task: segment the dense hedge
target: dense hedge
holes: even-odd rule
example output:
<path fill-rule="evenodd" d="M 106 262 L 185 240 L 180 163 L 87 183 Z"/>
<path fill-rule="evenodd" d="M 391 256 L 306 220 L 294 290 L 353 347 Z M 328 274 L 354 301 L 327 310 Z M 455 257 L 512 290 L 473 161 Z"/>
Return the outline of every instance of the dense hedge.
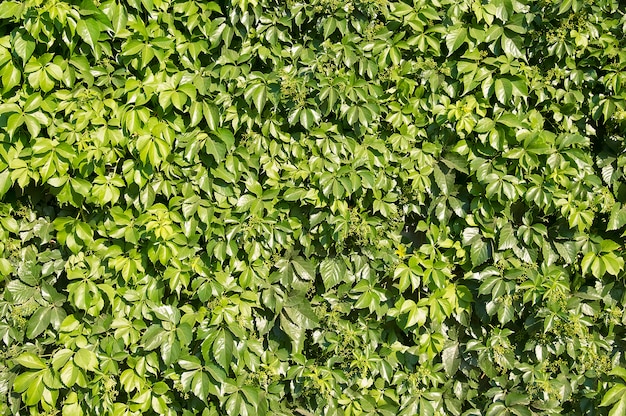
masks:
<path fill-rule="evenodd" d="M 524 415 L 626 414 L 624 250 L 626 223 L 626 14 L 617 0 L 404 0 L 223 1 L 185 0 L 4 0 L 0 10 L 0 413 L 26 415 L 266 415 Z"/>

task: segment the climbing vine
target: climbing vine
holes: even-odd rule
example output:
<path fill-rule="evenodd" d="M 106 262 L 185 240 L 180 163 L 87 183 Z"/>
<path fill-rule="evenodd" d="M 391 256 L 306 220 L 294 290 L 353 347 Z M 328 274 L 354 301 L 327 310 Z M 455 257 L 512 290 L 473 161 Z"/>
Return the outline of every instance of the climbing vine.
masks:
<path fill-rule="evenodd" d="M 0 413 L 20 415 L 417 415 L 622 415 L 626 413 L 625 309 L 626 161 L 626 15 L 618 0 L 472 0 L 230 1 L 162 0 L 4 0 L 0 10 Z"/>

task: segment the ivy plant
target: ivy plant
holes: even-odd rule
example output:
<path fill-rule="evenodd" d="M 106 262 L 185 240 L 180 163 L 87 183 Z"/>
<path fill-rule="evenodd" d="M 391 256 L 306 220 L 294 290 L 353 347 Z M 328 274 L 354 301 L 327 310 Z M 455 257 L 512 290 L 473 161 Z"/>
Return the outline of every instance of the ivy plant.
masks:
<path fill-rule="evenodd" d="M 0 8 L 0 413 L 19 415 L 417 415 L 623 415 L 626 411 L 626 270 L 626 13 L 618 0 L 435 0 L 234 0 L 4 0 Z"/>

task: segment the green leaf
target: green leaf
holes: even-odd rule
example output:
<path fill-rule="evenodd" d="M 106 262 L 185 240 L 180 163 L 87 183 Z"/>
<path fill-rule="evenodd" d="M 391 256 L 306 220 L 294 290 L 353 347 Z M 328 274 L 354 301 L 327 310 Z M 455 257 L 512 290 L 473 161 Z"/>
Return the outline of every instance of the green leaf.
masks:
<path fill-rule="evenodd" d="M 39 120 L 35 117 L 29 114 L 27 114 L 23 116 L 23 120 L 26 125 L 28 131 L 33 138 L 38 137 L 41 130 L 41 125 Z"/>
<path fill-rule="evenodd" d="M 226 155 L 226 146 L 220 141 L 210 138 L 206 140 L 205 148 L 208 154 L 213 156 L 216 162 L 222 162 Z"/>
<path fill-rule="evenodd" d="M 220 125 L 220 114 L 218 108 L 214 104 L 205 102 L 202 105 L 203 111 L 203 115 L 205 119 L 210 130 L 214 131 L 217 130 Z"/>
<path fill-rule="evenodd" d="M 508 223 L 500 230 L 498 250 L 503 250 L 510 249 L 517 245 L 518 240 L 515 232 L 511 224 Z"/>
<path fill-rule="evenodd" d="M 18 304 L 24 303 L 33 297 L 36 293 L 36 289 L 31 286 L 25 284 L 18 280 L 11 280 L 6 286 L 6 290 L 10 295 L 10 299 L 14 302 Z"/>
<path fill-rule="evenodd" d="M 624 265 L 624 259 L 618 256 L 613 253 L 608 253 L 603 255 L 601 259 L 608 273 L 614 276 L 618 276 L 619 272 L 623 269 Z"/>
<path fill-rule="evenodd" d="M 14 268 L 10 261 L 4 258 L 0 258 L 0 276 L 9 276 L 14 270 Z"/>
<path fill-rule="evenodd" d="M 428 317 L 428 309 L 425 307 L 420 307 L 416 306 L 411 308 L 407 317 L 406 329 L 415 325 L 422 326 L 425 324 Z"/>
<path fill-rule="evenodd" d="M 3 92 L 5 93 L 13 89 L 14 87 L 19 85 L 22 78 L 22 74 L 20 70 L 11 63 L 13 62 L 8 62 L 5 66 L 2 72 L 2 78 Z"/>
<path fill-rule="evenodd" d="M 39 370 L 47 368 L 46 364 L 36 355 L 30 352 L 25 352 L 14 358 L 14 361 L 19 364 L 26 368 L 31 369 L 35 369 Z"/>
<path fill-rule="evenodd" d="M 305 259 L 301 257 L 296 257 L 291 261 L 291 265 L 292 265 L 296 273 L 301 279 L 306 280 L 314 280 L 316 272 L 316 267 L 312 262 Z"/>
<path fill-rule="evenodd" d="M 6 194 L 7 192 L 11 187 L 13 183 L 12 182 L 10 174 L 10 172 L 8 169 L 1 172 L 0 173 L 0 198 Z"/>
<path fill-rule="evenodd" d="M 199 398 L 206 403 L 208 400 L 211 387 L 212 384 L 207 374 L 201 371 L 196 371 L 191 382 L 191 391 Z"/>
<path fill-rule="evenodd" d="M 63 384 L 67 387 L 71 387 L 77 383 L 81 374 L 81 370 L 77 367 L 71 362 L 67 362 L 60 371 L 60 377 Z"/>
<path fill-rule="evenodd" d="M 218 334 L 215 339 L 212 347 L 213 355 L 216 361 L 223 369 L 227 371 L 229 370 L 232 359 L 234 345 L 232 337 L 230 331 L 222 329 L 220 329 Z"/>
<path fill-rule="evenodd" d="M 128 19 L 128 15 L 124 6 L 111 2 L 109 8 L 110 12 L 109 12 L 108 16 L 111 22 L 112 28 L 116 36 L 120 36 L 122 32 L 126 29 Z"/>
<path fill-rule="evenodd" d="M 76 27 L 76 31 L 85 43 L 86 43 L 91 47 L 92 51 L 96 52 L 96 48 L 100 35 L 100 29 L 99 24 L 96 20 L 92 19 L 82 19 L 78 21 Z"/>
<path fill-rule="evenodd" d="M 25 6 L 21 3 L 13 1 L 6 1 L 0 4 L 0 19 L 8 19 L 20 16 L 24 7 Z"/>
<path fill-rule="evenodd" d="M 564 0 L 560 2 L 560 4 L 558 12 L 559 15 L 567 12 L 568 11 L 572 8 L 572 4 L 574 0 Z"/>
<path fill-rule="evenodd" d="M 297 298 L 294 300 L 290 300 L 288 304 L 285 305 L 284 310 L 292 322 L 300 328 L 307 329 L 311 329 L 316 328 L 319 323 L 319 320 L 307 299 Z"/>
<path fill-rule="evenodd" d="M 624 368 L 620 366 L 615 366 L 609 373 L 609 375 L 617 376 L 621 378 L 626 382 L 626 368 Z"/>
<path fill-rule="evenodd" d="M 476 240 L 471 246 L 470 251 L 470 255 L 472 263 L 475 267 L 480 265 L 487 261 L 489 257 L 489 245 L 482 240 Z"/>
<path fill-rule="evenodd" d="M 200 102 L 195 101 L 191 103 L 189 110 L 190 119 L 191 123 L 190 126 L 193 127 L 198 125 L 202 119 L 203 117 L 203 104 Z"/>
<path fill-rule="evenodd" d="M 520 36 L 515 36 L 512 38 L 507 37 L 506 34 L 502 34 L 501 40 L 502 48 L 506 55 L 511 57 L 524 59 L 524 54 L 518 45 L 522 44 Z"/>
<path fill-rule="evenodd" d="M 34 339 L 42 333 L 49 326 L 51 318 L 51 309 L 46 307 L 39 307 L 35 312 L 28 321 L 26 333 L 27 337 L 31 339 Z"/>
<path fill-rule="evenodd" d="M 259 114 L 261 114 L 265 105 L 267 98 L 267 86 L 263 83 L 256 83 L 247 88 L 244 94 L 244 98 L 249 102 L 253 102 Z"/>
<path fill-rule="evenodd" d="M 30 34 L 23 30 L 19 30 L 15 32 L 12 39 L 12 43 L 14 52 L 21 58 L 23 63 L 26 64 L 32 55 L 35 49 L 36 44 L 34 38 Z"/>
<path fill-rule="evenodd" d="M 459 352 L 459 344 L 455 342 L 456 343 L 452 343 L 443 349 L 441 353 L 442 361 L 445 371 L 448 377 L 452 377 L 458 370 L 461 362 Z"/>
<path fill-rule="evenodd" d="M 299 119 L 300 123 L 305 129 L 310 130 L 313 126 L 313 125 L 317 123 L 321 116 L 315 110 L 308 108 L 301 110 L 299 114 Z"/>
<path fill-rule="evenodd" d="M 121 384 L 125 392 L 129 393 L 135 390 L 139 391 L 143 389 L 145 382 L 143 378 L 136 374 L 136 372 L 132 369 L 127 369 L 122 372 L 119 378 Z"/>
<path fill-rule="evenodd" d="M 590 271 L 592 264 L 597 258 L 594 252 L 587 252 L 581 261 L 581 268 L 583 273 L 586 273 Z"/>
<path fill-rule="evenodd" d="M 22 393 L 26 391 L 32 385 L 33 385 L 36 380 L 41 378 L 40 372 L 25 372 L 18 375 L 13 381 L 13 387 L 14 391 L 18 393 Z"/>
<path fill-rule="evenodd" d="M 217 128 L 216 133 L 217 137 L 224 143 L 227 149 L 230 149 L 234 147 L 235 143 L 235 138 L 233 134 L 230 130 L 223 128 Z"/>
<path fill-rule="evenodd" d="M 510 305 L 501 305 L 498 309 L 497 316 L 498 314 L 498 320 L 500 324 L 504 325 L 514 319 L 514 308 Z"/>
<path fill-rule="evenodd" d="M 39 375 L 33 378 L 28 387 L 25 394 L 26 398 L 25 403 L 30 406 L 34 406 L 38 404 L 42 399 L 44 392 L 45 388 L 43 380 L 43 375 L 39 374 Z"/>
<path fill-rule="evenodd" d="M 151 308 L 152 313 L 158 318 L 163 321 L 171 322 L 175 327 L 179 323 L 181 315 L 179 309 L 171 305 L 163 305 Z"/>
<path fill-rule="evenodd" d="M 98 364 L 98 360 L 96 354 L 92 351 L 88 349 L 84 348 L 80 348 L 74 356 L 74 363 L 79 367 L 85 370 L 92 371 L 96 370 Z"/>
<path fill-rule="evenodd" d="M 180 341 L 176 337 L 174 333 L 170 332 L 165 338 L 161 344 L 160 347 L 161 356 L 164 363 L 168 366 L 176 362 L 180 356 L 181 352 L 181 348 Z"/>
<path fill-rule="evenodd" d="M 398 264 L 394 272 L 394 280 L 398 280 L 398 288 L 402 293 L 410 287 L 415 290 L 419 287 L 423 273 L 422 268 L 418 264 L 416 257 L 411 257 L 408 265 L 403 263 Z"/>
<path fill-rule="evenodd" d="M 626 206 L 622 206 L 616 202 L 612 208 L 608 223 L 607 224 L 607 231 L 614 230 L 619 230 L 626 225 Z M 0 181 L 1 184 L 1 178 Z"/>
<path fill-rule="evenodd" d="M 343 281 L 346 273 L 346 267 L 340 258 L 333 257 L 329 257 L 324 259 L 320 264 L 320 272 L 325 289 L 328 290 L 337 285 Z"/>
<path fill-rule="evenodd" d="M 74 355 L 74 351 L 64 348 L 55 353 L 52 360 L 52 364 L 53 368 L 57 371 L 66 365 L 71 357 Z"/>
<path fill-rule="evenodd" d="M 512 96 L 512 85 L 511 81 L 505 78 L 498 78 L 495 82 L 495 93 L 498 100 L 503 104 L 508 104 Z"/>
<path fill-rule="evenodd" d="M 466 40 L 467 36 L 467 29 L 464 25 L 455 29 L 449 31 L 446 36 L 446 44 L 448 51 L 448 56 L 452 55 Z"/>
<path fill-rule="evenodd" d="M 609 416 L 620 416 L 626 414 L 626 395 L 622 395 L 622 396 L 618 402 L 613 406 L 609 412 Z"/>
<path fill-rule="evenodd" d="M 145 349 L 149 351 L 155 349 L 159 347 L 163 341 L 163 337 L 165 332 L 160 325 L 152 325 L 147 329 L 142 338 L 142 342 Z"/>
<path fill-rule="evenodd" d="M 626 395 L 626 385 L 622 384 L 616 384 L 610 389 L 605 393 L 599 406 L 609 406 L 615 403 L 619 400 L 624 398 Z"/>
<path fill-rule="evenodd" d="M 519 393 L 513 392 L 509 392 L 505 398 L 505 404 L 510 407 L 522 405 L 525 406 L 531 402 L 530 397 L 526 394 Z"/>
<path fill-rule="evenodd" d="M 335 31 L 337 26 L 336 24 L 337 22 L 334 17 L 330 16 L 325 19 L 325 20 L 323 24 L 323 34 L 325 39 L 329 38 Z"/>
<path fill-rule="evenodd" d="M 304 338 L 306 330 L 304 327 L 298 325 L 290 320 L 286 315 L 281 313 L 280 318 L 280 325 L 281 329 L 285 332 L 291 341 L 292 350 L 292 354 L 297 354 L 301 352 L 303 348 L 304 344 Z"/>

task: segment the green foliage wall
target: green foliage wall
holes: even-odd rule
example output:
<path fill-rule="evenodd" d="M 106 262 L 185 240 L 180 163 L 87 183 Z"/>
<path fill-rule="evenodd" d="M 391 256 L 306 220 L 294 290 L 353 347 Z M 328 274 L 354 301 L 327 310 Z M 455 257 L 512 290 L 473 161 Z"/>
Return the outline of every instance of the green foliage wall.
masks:
<path fill-rule="evenodd" d="M 208 1 L 194 0 L 4 0 L 0 10 L 0 413 L 26 415 L 312 415 L 626 415 L 624 240 L 626 221 L 626 85 L 626 17 L 617 0 L 418 0 Z"/>

